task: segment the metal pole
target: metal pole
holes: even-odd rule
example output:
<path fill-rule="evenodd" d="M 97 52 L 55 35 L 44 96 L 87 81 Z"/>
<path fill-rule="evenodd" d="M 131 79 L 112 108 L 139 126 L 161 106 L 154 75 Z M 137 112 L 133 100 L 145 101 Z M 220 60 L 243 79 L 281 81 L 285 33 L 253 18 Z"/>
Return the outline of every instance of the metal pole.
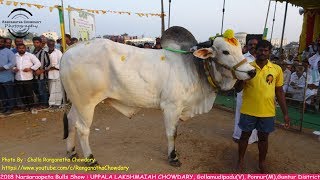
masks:
<path fill-rule="evenodd" d="M 168 24 L 168 29 L 170 26 L 171 12 L 171 0 L 169 0 L 169 11 Z"/>
<path fill-rule="evenodd" d="M 65 52 L 66 51 L 66 47 L 65 32 L 64 16 L 64 11 L 63 0 L 62 1 L 62 6 L 59 6 L 59 10 L 60 26 L 61 34 L 61 38 L 62 52 Z"/>
<path fill-rule="evenodd" d="M 266 19 L 263 31 L 263 39 L 266 40 L 267 38 L 268 30 L 267 26 L 267 22 L 269 14 L 270 7 L 271 1 L 271 0 L 269 2 L 267 13 Z"/>
<path fill-rule="evenodd" d="M 224 20 L 225 8 L 225 0 L 223 2 L 223 8 L 222 13 L 223 11 L 222 20 L 221 33 L 222 35 L 223 33 Z"/>
<path fill-rule="evenodd" d="M 269 2 L 267 13 L 267 14 L 264 27 L 264 31 L 266 28 L 267 22 L 269 14 L 270 7 L 271 1 L 271 0 Z"/>
<path fill-rule="evenodd" d="M 282 54 L 282 52 L 283 43 L 285 28 L 286 23 L 287 11 L 288 5 L 288 1 L 286 1 L 285 13 L 284 18 L 283 27 L 281 39 L 280 46 L 280 58 Z"/>
<path fill-rule="evenodd" d="M 271 33 L 270 42 L 272 41 L 273 33 L 275 20 L 276 12 L 277 5 L 277 1 L 276 0 L 275 6 L 273 20 Z"/>
<path fill-rule="evenodd" d="M 307 86 L 307 81 L 305 81 L 304 92 L 303 97 L 302 110 L 300 120 L 300 127 L 299 131 L 302 132 L 302 128 L 304 119 L 304 114 L 306 107 L 306 99 L 305 101 Z M 308 73 L 308 69 L 307 67 L 305 71 L 304 71 L 306 74 L 306 79 L 308 79 L 308 75 L 307 71 Z"/>
<path fill-rule="evenodd" d="M 163 0 L 161 0 L 161 17 L 162 21 L 161 26 L 161 34 L 163 35 L 165 28 L 164 17 L 164 13 Z"/>

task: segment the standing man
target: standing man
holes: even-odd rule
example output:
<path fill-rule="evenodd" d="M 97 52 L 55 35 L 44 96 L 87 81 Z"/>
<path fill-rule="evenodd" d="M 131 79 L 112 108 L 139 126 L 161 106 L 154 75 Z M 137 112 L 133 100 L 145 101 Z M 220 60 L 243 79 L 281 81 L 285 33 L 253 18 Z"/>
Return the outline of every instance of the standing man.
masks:
<path fill-rule="evenodd" d="M 318 48 L 317 51 L 317 53 L 308 59 L 309 65 L 310 63 L 311 74 L 312 80 L 315 82 L 319 81 L 320 77 L 318 66 L 318 62 L 320 62 L 320 48 Z M 318 43 L 318 46 L 320 46 L 320 43 Z"/>
<path fill-rule="evenodd" d="M 22 98 L 23 103 L 25 104 L 25 108 L 24 111 L 30 111 L 30 110 L 34 103 L 33 88 L 33 71 L 36 71 L 41 65 L 40 61 L 32 54 L 28 52 L 26 52 L 26 46 L 23 44 L 18 44 L 17 46 L 18 52 L 16 55 L 16 67 L 13 68 L 13 70 L 16 74 L 15 73 L 15 78 L 17 81 L 17 85 L 20 95 Z"/>
<path fill-rule="evenodd" d="M 63 96 L 62 95 L 62 89 L 60 79 L 59 68 L 60 64 L 60 60 L 62 56 L 62 52 L 59 50 L 55 48 L 55 41 L 53 40 L 48 40 L 47 45 L 48 43 L 49 50 L 50 64 L 48 72 L 49 86 L 49 94 L 50 92 L 49 101 L 49 106 L 52 107 L 57 107 L 61 106 Z"/>
<path fill-rule="evenodd" d="M 13 88 L 14 75 L 12 71 L 11 70 L 15 65 L 15 56 L 11 50 L 6 48 L 5 47 L 5 39 L 2 37 L 0 37 L 0 100 L 2 101 L 3 109 L 1 112 L 6 115 L 12 114 L 13 112 L 13 108 L 15 103 L 14 100 L 14 86 Z"/>
<path fill-rule="evenodd" d="M 285 128 L 289 128 L 290 124 L 285 98 L 282 86 L 283 86 L 283 75 L 281 67 L 270 62 L 268 58 L 269 58 L 272 46 L 270 42 L 262 39 L 257 45 L 257 60 L 250 64 L 255 67 L 257 73 L 255 77 L 247 81 L 241 81 L 237 84 L 236 89 L 239 90 L 243 89 L 243 102 L 240 113 L 241 111 L 239 126 L 242 131 L 241 137 L 239 143 L 239 156 L 238 165 L 240 170 L 242 170 L 244 163 L 244 156 L 248 145 L 248 141 L 253 129 L 257 129 L 258 133 L 259 164 L 260 172 L 265 174 L 266 170 L 265 161 L 268 149 L 268 141 L 269 133 L 274 132 L 275 109 L 275 97 L 276 97 L 284 116 Z"/>
<path fill-rule="evenodd" d="M 243 92 L 242 91 L 238 93 L 237 94 L 236 108 L 235 115 L 235 123 L 233 137 L 235 142 L 238 142 L 241 136 L 242 131 L 239 127 L 240 111 L 242 104 L 242 96 Z M 256 60 L 256 45 L 258 44 L 258 40 L 256 39 L 250 39 L 247 45 L 248 51 L 244 56 L 250 63 Z M 249 139 L 248 143 L 251 144 L 258 141 L 257 131 L 258 130 L 254 129 Z"/>
<path fill-rule="evenodd" d="M 12 48 L 12 40 L 9 38 L 5 38 L 5 47 L 9 49 L 10 51 Z"/>
<path fill-rule="evenodd" d="M 15 48 L 12 49 L 12 51 L 15 55 L 18 51 L 17 50 L 17 46 L 20 44 L 23 44 L 23 39 L 21 38 L 17 38 L 14 40 Z"/>
<path fill-rule="evenodd" d="M 35 94 L 36 94 L 39 101 L 39 108 L 47 108 L 48 106 L 48 93 L 47 84 L 48 80 L 47 75 L 48 66 L 50 65 L 50 61 L 48 53 L 44 50 L 42 48 L 42 39 L 39 37 L 34 37 L 33 40 L 34 49 L 33 53 L 41 63 L 41 65 L 39 69 L 35 72 L 35 88 L 34 86 Z"/>
<path fill-rule="evenodd" d="M 48 52 L 49 48 L 48 50 L 47 42 L 47 38 L 43 35 L 40 36 L 42 41 L 41 42 L 41 47 L 44 51 Z"/>

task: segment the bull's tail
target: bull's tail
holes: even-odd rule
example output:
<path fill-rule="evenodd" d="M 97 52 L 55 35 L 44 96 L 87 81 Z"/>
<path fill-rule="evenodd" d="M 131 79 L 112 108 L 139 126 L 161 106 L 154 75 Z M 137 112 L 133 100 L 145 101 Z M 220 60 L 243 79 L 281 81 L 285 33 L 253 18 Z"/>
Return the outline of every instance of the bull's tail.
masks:
<path fill-rule="evenodd" d="M 64 113 L 63 121 L 64 129 L 64 138 L 63 139 L 69 138 L 68 137 L 69 131 L 69 127 L 67 115 L 68 114 Z"/>

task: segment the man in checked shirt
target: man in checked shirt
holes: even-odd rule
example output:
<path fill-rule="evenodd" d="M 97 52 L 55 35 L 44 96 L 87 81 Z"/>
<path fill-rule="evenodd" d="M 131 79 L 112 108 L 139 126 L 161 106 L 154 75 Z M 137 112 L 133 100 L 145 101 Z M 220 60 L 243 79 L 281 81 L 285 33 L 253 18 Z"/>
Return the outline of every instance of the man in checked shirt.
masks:
<path fill-rule="evenodd" d="M 41 64 L 40 68 L 36 71 L 35 70 L 34 83 L 34 91 L 37 97 L 38 101 L 39 108 L 47 108 L 48 106 L 48 85 L 47 87 L 48 78 L 47 71 L 50 64 L 50 59 L 48 53 L 43 49 L 42 48 L 42 41 L 41 37 L 34 37 L 33 40 L 34 49 L 33 54 L 38 58 L 41 63 Z"/>

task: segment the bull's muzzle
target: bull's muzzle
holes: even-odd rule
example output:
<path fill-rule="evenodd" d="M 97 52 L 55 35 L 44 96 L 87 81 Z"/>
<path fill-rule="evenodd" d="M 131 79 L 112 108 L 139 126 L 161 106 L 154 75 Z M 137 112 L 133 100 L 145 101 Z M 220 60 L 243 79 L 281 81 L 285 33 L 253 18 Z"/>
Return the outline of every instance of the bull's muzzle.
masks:
<path fill-rule="evenodd" d="M 251 78 L 255 77 L 256 73 L 256 70 L 254 69 L 252 70 L 247 72 L 248 74 Z"/>

